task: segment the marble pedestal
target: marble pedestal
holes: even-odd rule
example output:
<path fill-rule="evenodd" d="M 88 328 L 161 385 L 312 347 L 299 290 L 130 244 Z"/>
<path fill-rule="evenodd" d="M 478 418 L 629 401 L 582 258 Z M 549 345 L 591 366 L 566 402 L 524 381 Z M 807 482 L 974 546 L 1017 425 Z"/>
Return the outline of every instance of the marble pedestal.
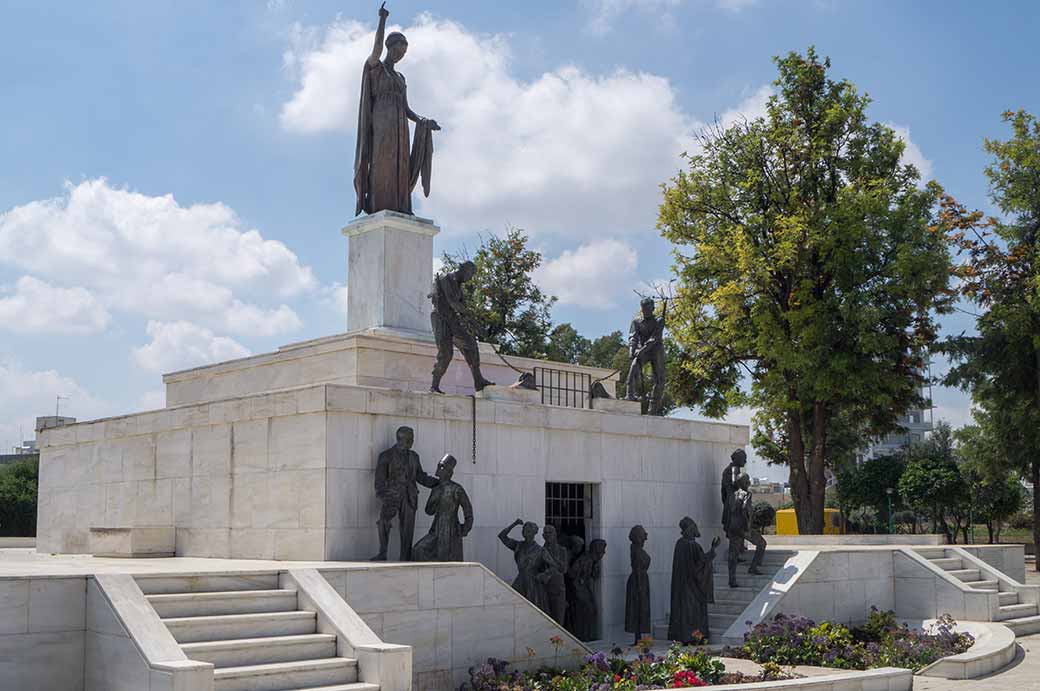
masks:
<path fill-rule="evenodd" d="M 432 283 L 432 242 L 439 229 L 431 220 L 389 211 L 382 211 L 375 214 L 358 217 L 345 226 L 341 232 L 349 239 L 348 280 L 348 327 L 351 332 L 369 329 L 398 329 L 426 333 L 432 333 L 430 318 L 431 305 L 428 297 Z"/>

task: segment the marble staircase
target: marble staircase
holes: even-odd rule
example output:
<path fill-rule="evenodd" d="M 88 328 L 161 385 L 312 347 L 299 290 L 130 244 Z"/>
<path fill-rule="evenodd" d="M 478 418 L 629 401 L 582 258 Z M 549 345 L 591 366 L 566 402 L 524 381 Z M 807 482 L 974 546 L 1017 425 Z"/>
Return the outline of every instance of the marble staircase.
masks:
<path fill-rule="evenodd" d="M 137 581 L 147 600 L 190 660 L 214 664 L 214 691 L 379 691 L 379 685 L 358 683 L 357 660 L 337 655 L 337 635 L 318 632 L 316 612 L 300 609 L 296 591 L 280 587 L 278 573 L 252 573 L 243 575 L 200 575 L 165 577 L 139 577 Z"/>
<path fill-rule="evenodd" d="M 796 551 L 789 550 L 767 549 L 762 566 L 760 567 L 761 575 L 753 576 L 747 573 L 753 554 L 753 549 L 746 552 L 737 570 L 737 581 L 740 587 L 730 588 L 728 584 L 728 575 L 725 548 L 727 544 L 723 541 L 714 563 L 714 592 L 715 602 L 708 605 L 710 630 L 712 642 L 718 642 L 733 622 L 737 620 L 762 589 L 770 584 L 776 574 Z"/>
<path fill-rule="evenodd" d="M 1022 601 L 1021 593 L 1001 574 L 991 567 L 985 568 L 965 560 L 958 556 L 955 550 L 942 547 L 926 547 L 913 550 L 919 555 L 951 576 L 956 578 L 972 589 L 998 593 L 999 601 L 999 609 L 993 615 L 993 621 L 998 621 L 1009 628 L 1018 636 L 1040 632 L 1040 611 L 1037 604 Z"/>

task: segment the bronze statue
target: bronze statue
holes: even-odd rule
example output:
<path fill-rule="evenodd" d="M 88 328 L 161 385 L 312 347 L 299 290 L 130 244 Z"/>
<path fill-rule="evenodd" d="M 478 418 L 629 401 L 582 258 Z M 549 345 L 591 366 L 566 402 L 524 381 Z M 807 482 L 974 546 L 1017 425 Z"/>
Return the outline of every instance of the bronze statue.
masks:
<path fill-rule="evenodd" d="M 463 538 L 468 535 L 473 525 L 473 512 L 471 502 L 464 488 L 452 480 L 457 461 L 452 455 L 445 455 L 438 464 L 436 474 L 439 482 L 432 490 L 428 498 L 425 509 L 427 514 L 435 517 L 427 535 L 413 547 L 413 557 L 415 561 L 463 561 Z M 463 522 L 459 524 L 458 515 L 460 508 L 463 514 Z"/>
<path fill-rule="evenodd" d="M 668 639 L 685 643 L 699 642 L 699 637 L 706 641 L 710 636 L 708 609 L 708 604 L 714 601 L 713 563 L 720 540 L 717 536 L 712 542 L 710 549 L 706 554 L 695 539 L 701 536 L 697 526 L 691 517 L 684 517 L 679 524 L 682 534 L 676 543 L 673 555 Z"/>
<path fill-rule="evenodd" d="M 515 590 L 544 612 L 549 612 L 547 593 L 541 575 L 546 569 L 546 562 L 543 547 L 535 541 L 538 531 L 538 525 L 532 522 L 525 522 L 518 518 L 512 524 L 501 531 L 498 536 L 503 545 L 513 552 L 518 571 L 517 576 L 512 585 Z M 508 536 L 513 528 L 522 525 L 523 541 L 518 541 Z"/>
<path fill-rule="evenodd" d="M 601 539 L 595 539 L 590 542 L 588 547 L 572 564 L 569 571 L 574 584 L 575 594 L 571 632 L 581 641 L 595 641 L 599 632 L 599 615 L 596 594 L 596 586 L 601 574 L 601 563 L 606 551 L 606 541 Z"/>
<path fill-rule="evenodd" d="M 494 383 L 482 377 L 478 343 L 467 322 L 467 314 L 463 294 L 463 284 L 472 279 L 476 273 L 476 265 L 471 261 L 464 261 L 456 270 L 436 277 L 430 295 L 433 305 L 431 316 L 432 328 L 438 348 L 437 358 L 432 374 L 431 392 L 442 393 L 440 383 L 452 360 L 455 346 L 461 351 L 471 371 L 475 390 L 479 391 Z"/>
<path fill-rule="evenodd" d="M 664 316 L 659 318 L 654 315 L 655 305 L 654 300 L 648 297 L 641 300 L 641 315 L 632 321 L 629 334 L 630 366 L 626 382 L 626 399 L 632 401 L 638 400 L 637 391 L 642 388 L 642 368 L 645 363 L 650 362 L 653 382 L 648 412 L 652 415 L 661 415 L 665 382 L 665 354 L 663 336 L 665 324 Z"/>
<path fill-rule="evenodd" d="M 372 52 L 366 61 L 362 75 L 354 172 L 354 185 L 357 196 L 356 215 L 363 211 L 370 214 L 386 210 L 412 215 L 411 192 L 421 172 L 426 197 L 429 193 L 433 149 L 431 132 L 441 129 L 435 120 L 420 117 L 408 106 L 406 79 L 395 68 L 407 51 L 408 45 L 405 35 L 394 31 L 385 39 L 386 57 L 381 60 L 386 20 L 389 15 L 384 2 L 379 11 L 379 23 Z M 416 123 L 414 144 L 409 152 L 409 120 Z"/>
<path fill-rule="evenodd" d="M 400 561 L 412 561 L 412 542 L 418 493 L 417 483 L 429 488 L 436 486 L 437 479 L 426 474 L 422 469 L 419 456 L 412 448 L 414 441 L 414 432 L 411 428 L 403 426 L 396 430 L 396 445 L 379 453 L 375 475 L 375 491 L 382 504 L 378 525 L 380 545 L 380 550 L 372 561 L 386 561 L 392 520 L 397 517 L 399 521 L 400 542 Z"/>
<path fill-rule="evenodd" d="M 743 449 L 737 449 L 731 455 L 731 462 L 724 470 L 721 481 L 722 517 L 722 524 L 724 532 L 728 539 L 727 518 L 727 513 L 726 509 L 730 495 L 735 491 L 737 478 L 742 474 L 747 463 L 747 455 Z M 741 540 L 738 558 L 747 550 Z"/>
<path fill-rule="evenodd" d="M 567 608 L 567 590 L 565 576 L 570 566 L 570 555 L 567 549 L 558 540 L 556 527 L 548 524 L 543 527 L 543 549 L 547 569 L 541 573 L 541 580 L 545 586 L 548 608 L 547 612 L 560 626 L 564 625 Z"/>
<path fill-rule="evenodd" d="M 631 543 L 630 552 L 631 572 L 626 585 L 625 631 L 634 635 L 634 644 L 638 644 L 643 634 L 652 632 L 651 621 L 650 583 L 648 571 L 652 559 L 644 548 L 648 536 L 646 530 L 639 524 L 630 529 L 629 538 Z"/>
<path fill-rule="evenodd" d="M 751 522 L 752 496 L 750 489 L 750 478 L 745 472 L 736 479 L 736 487 L 729 497 L 726 507 L 726 529 L 729 540 L 728 565 L 729 587 L 739 587 L 736 578 L 738 558 L 746 540 L 755 546 L 755 553 L 748 571 L 752 575 L 760 574 L 759 567 L 763 560 L 767 543 Z"/>

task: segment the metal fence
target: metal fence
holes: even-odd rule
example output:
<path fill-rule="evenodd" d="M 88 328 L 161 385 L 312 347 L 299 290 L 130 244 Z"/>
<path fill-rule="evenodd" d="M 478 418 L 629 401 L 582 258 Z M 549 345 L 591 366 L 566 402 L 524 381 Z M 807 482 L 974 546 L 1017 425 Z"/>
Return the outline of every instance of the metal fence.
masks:
<path fill-rule="evenodd" d="M 545 404 L 578 408 L 590 408 L 590 393 L 592 382 L 591 375 L 586 373 L 540 367 L 535 367 L 534 372 L 536 385 L 541 393 L 541 402 Z"/>

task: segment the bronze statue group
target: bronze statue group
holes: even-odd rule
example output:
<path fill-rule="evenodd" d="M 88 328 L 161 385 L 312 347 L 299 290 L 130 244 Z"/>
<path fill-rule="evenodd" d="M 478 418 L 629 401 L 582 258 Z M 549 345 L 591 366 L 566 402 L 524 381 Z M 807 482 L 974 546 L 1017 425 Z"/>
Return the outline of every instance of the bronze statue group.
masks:
<path fill-rule="evenodd" d="M 457 460 L 449 454 L 442 458 L 433 477 L 424 472 L 418 454 L 413 450 L 414 430 L 403 426 L 396 430 L 396 443 L 379 454 L 375 476 L 375 491 L 382 504 L 378 521 L 379 552 L 372 560 L 386 560 L 393 519 L 398 519 L 401 561 L 463 561 L 463 539 L 473 527 L 473 508 L 465 488 L 452 480 Z M 546 525 L 542 531 L 543 544 L 537 543 L 538 525 L 518 518 L 498 534 L 500 542 L 513 553 L 518 572 L 512 587 L 582 641 L 595 640 L 600 634 L 597 588 L 607 544 L 603 539 L 593 539 L 587 545 L 576 535 L 559 536 L 554 525 Z M 707 552 L 696 541 L 701 535 L 694 519 L 685 516 L 679 523 L 681 534 L 673 549 L 668 636 L 671 640 L 689 643 L 706 641 L 710 636 L 708 604 L 714 602 L 713 565 L 720 539 L 716 536 Z M 729 541 L 728 558 L 729 587 L 737 587 L 736 570 L 746 541 L 757 548 L 747 573 L 758 574 L 767 544 L 751 521 L 750 479 L 743 469 L 747 459 L 744 450 L 735 451 L 722 475 L 723 529 Z M 652 559 L 645 549 L 648 532 L 638 524 L 629 532 L 631 571 L 626 587 L 625 631 L 633 634 L 635 642 L 652 632 L 649 567 Z M 418 484 L 431 489 L 424 511 L 434 518 L 428 533 L 413 545 L 415 516 L 418 506 Z M 521 540 L 509 534 L 522 525 Z"/>

